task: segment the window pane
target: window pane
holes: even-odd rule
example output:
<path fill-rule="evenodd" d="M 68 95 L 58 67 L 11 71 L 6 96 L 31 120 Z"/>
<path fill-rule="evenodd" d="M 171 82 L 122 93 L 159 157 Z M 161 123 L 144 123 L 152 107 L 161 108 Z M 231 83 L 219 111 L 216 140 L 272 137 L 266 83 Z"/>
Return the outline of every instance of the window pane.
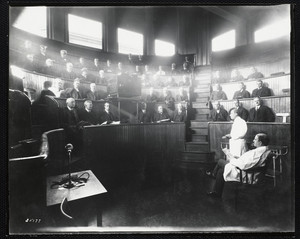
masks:
<path fill-rule="evenodd" d="M 255 43 L 265 41 L 278 38 L 283 36 L 286 35 L 290 34 L 291 28 L 289 19 L 287 19 L 285 20 L 279 21 L 275 23 L 256 31 L 254 34 Z"/>
<path fill-rule="evenodd" d="M 231 30 L 231 31 L 225 33 L 219 36 L 214 38 L 212 41 L 212 50 L 213 52 L 225 50 L 235 48 L 235 30 Z"/>
<path fill-rule="evenodd" d="M 69 14 L 68 15 L 68 22 L 69 42 L 72 43 L 95 48 L 102 49 L 102 23 L 100 22 L 84 18 Z"/>
<path fill-rule="evenodd" d="M 171 43 L 159 40 L 155 40 L 155 54 L 159 56 L 173 56 L 175 53 L 175 45 Z"/>
<path fill-rule="evenodd" d="M 130 53 L 132 54 L 143 55 L 143 35 L 139 33 L 134 32 L 119 28 L 118 29 L 118 49 L 119 53 L 129 54 Z"/>
<path fill-rule="evenodd" d="M 33 34 L 43 37 L 47 38 L 47 15 L 46 11 L 47 11 L 46 7 L 25 7 L 24 9 L 18 18 L 13 25 L 15 27 Z"/>

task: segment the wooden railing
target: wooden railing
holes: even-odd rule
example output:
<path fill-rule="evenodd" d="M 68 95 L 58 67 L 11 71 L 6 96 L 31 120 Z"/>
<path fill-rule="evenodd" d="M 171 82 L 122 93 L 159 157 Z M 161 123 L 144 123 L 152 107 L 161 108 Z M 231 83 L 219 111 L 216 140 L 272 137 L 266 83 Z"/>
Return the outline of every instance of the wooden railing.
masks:
<path fill-rule="evenodd" d="M 289 113 L 291 112 L 291 108 L 290 96 L 274 96 L 272 97 L 262 97 L 263 104 L 269 107 L 276 113 Z M 253 98 L 249 98 L 245 99 L 241 99 L 240 102 L 243 106 L 245 109 L 249 110 L 254 107 Z M 234 102 L 233 100 L 229 100 L 225 101 L 219 101 L 222 106 L 228 111 L 232 108 L 235 107 Z"/>
<path fill-rule="evenodd" d="M 291 74 L 285 74 L 283 75 L 264 78 L 261 79 L 264 83 L 267 86 L 271 89 L 272 93 L 273 96 L 277 96 L 286 95 L 281 91 L 284 89 L 290 89 L 290 83 L 291 79 L 290 78 Z M 228 99 L 233 99 L 233 96 L 236 91 L 240 90 L 239 82 L 232 82 L 228 83 L 222 83 L 221 85 L 223 89 L 223 90 L 226 94 Z M 253 90 L 257 87 L 256 80 L 246 80 L 242 82 L 246 85 L 246 90 L 249 91 L 250 95 L 251 95 Z"/>

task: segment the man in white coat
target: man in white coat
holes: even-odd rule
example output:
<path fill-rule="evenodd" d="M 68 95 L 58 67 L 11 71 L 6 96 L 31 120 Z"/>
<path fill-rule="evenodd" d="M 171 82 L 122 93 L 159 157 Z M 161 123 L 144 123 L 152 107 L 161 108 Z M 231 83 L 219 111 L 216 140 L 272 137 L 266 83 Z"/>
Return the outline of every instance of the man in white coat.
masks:
<path fill-rule="evenodd" d="M 247 146 L 246 141 L 244 138 L 247 132 L 247 123 L 242 118 L 238 116 L 237 110 L 238 109 L 234 108 L 230 110 L 230 117 L 233 121 L 233 122 L 230 134 L 228 134 L 222 137 L 223 139 L 228 138 L 229 138 L 229 145 L 230 153 L 234 156 L 239 157 L 247 151 Z"/>
<path fill-rule="evenodd" d="M 268 150 L 269 139 L 267 135 L 263 133 L 258 133 L 255 137 L 253 141 L 253 146 L 256 148 L 245 153 L 240 157 L 236 157 L 232 155 L 228 149 L 223 149 L 223 151 L 226 155 L 227 159 L 226 162 L 224 159 L 220 159 L 218 163 L 221 165 L 221 162 L 223 162 L 223 167 L 219 167 L 218 171 L 216 175 L 216 180 L 213 186 L 213 190 L 207 193 L 209 196 L 216 197 L 221 197 L 223 192 L 224 182 L 235 181 L 240 182 L 240 170 L 238 169 L 245 170 L 250 169 L 256 167 L 262 167 L 265 165 L 267 157 L 268 157 L 269 149 Z M 254 174 L 252 184 L 256 184 L 258 181 L 259 172 Z M 245 183 L 247 175 L 243 172 L 242 179 Z"/>

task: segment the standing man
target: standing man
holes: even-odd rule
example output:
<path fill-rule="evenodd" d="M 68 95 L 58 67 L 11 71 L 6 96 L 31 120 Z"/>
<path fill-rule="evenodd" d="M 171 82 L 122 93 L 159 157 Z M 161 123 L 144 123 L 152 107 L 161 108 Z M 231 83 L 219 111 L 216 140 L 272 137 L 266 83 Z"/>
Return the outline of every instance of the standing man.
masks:
<path fill-rule="evenodd" d="M 238 109 L 234 108 L 230 110 L 230 117 L 233 121 L 233 122 L 230 134 L 228 134 L 222 137 L 223 139 L 227 138 L 229 139 L 229 143 L 230 153 L 234 156 L 239 157 L 247 151 L 247 147 L 246 142 L 244 138 L 247 132 L 247 123 L 239 116 L 238 115 L 237 110 Z"/>

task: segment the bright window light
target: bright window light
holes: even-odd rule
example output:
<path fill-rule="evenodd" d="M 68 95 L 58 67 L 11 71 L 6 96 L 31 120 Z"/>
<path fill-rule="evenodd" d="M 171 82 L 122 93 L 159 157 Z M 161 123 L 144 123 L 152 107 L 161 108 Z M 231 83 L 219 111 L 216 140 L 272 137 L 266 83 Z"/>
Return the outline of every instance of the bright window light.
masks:
<path fill-rule="evenodd" d="M 175 53 L 175 45 L 171 43 L 159 40 L 155 40 L 155 55 L 160 56 L 173 56 Z"/>
<path fill-rule="evenodd" d="M 69 42 L 71 43 L 94 48 L 101 49 L 102 49 L 102 24 L 101 22 L 88 19 L 69 14 L 68 15 L 68 22 Z"/>
<path fill-rule="evenodd" d="M 286 35 L 290 34 L 291 28 L 289 19 L 285 19 L 272 24 L 265 27 L 254 32 L 254 39 L 256 43 L 265 41 L 278 38 L 283 36 Z"/>
<path fill-rule="evenodd" d="M 143 55 L 143 36 L 142 34 L 130 31 L 120 28 L 119 27 L 117 31 L 118 37 L 118 52 L 121 53 L 126 54 L 130 54 L 128 53 L 139 55 Z"/>
<path fill-rule="evenodd" d="M 46 7 L 25 7 L 24 9 L 18 18 L 13 25 L 13 26 L 17 28 L 28 32 L 45 38 L 47 37 L 47 11 Z"/>
<path fill-rule="evenodd" d="M 235 48 L 235 30 L 230 30 L 232 31 L 229 31 L 212 39 L 212 50 L 213 52 L 225 50 Z"/>

